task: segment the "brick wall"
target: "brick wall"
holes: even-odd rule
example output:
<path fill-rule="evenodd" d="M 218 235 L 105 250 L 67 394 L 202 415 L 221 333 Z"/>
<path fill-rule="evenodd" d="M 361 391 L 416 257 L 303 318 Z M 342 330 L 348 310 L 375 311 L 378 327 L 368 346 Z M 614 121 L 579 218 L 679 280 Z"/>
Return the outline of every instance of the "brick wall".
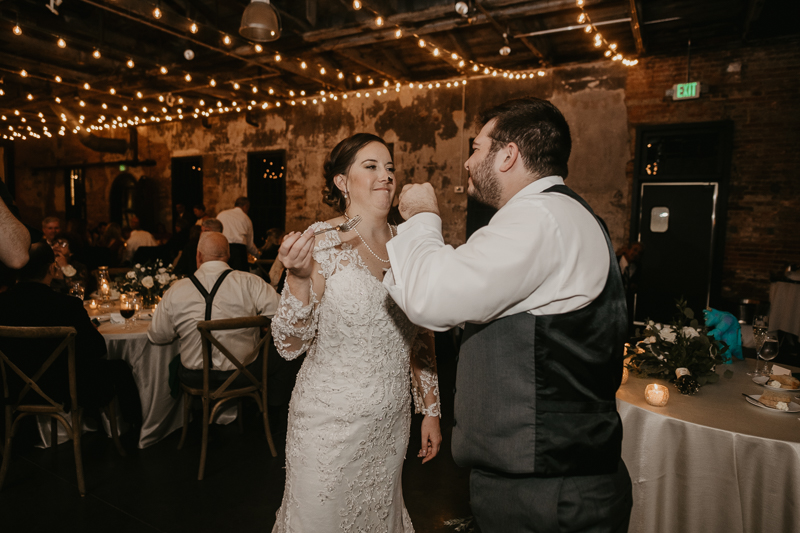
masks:
<path fill-rule="evenodd" d="M 696 100 L 675 102 L 665 97 L 664 91 L 674 84 L 686 81 L 687 57 L 645 57 L 636 68 L 630 69 L 625 90 L 631 139 L 637 124 L 665 124 L 731 120 L 735 125 L 722 286 L 722 296 L 731 299 L 746 297 L 768 298 L 770 273 L 780 271 L 788 264 L 800 264 L 800 101 L 798 87 L 800 80 L 800 40 L 793 38 L 714 51 L 692 51 L 691 79 L 709 86 L 709 92 Z M 636 148 L 631 144 L 631 157 Z"/>

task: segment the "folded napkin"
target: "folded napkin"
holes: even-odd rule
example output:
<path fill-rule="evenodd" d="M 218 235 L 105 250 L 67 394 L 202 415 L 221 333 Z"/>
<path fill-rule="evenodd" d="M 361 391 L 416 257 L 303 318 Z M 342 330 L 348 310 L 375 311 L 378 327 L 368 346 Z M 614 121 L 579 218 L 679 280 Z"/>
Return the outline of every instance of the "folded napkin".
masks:
<path fill-rule="evenodd" d="M 120 313 L 111 313 L 110 316 L 110 320 L 112 324 L 124 324 L 126 320 L 122 317 Z"/>
<path fill-rule="evenodd" d="M 790 375 L 792 374 L 790 370 L 783 367 L 777 365 L 773 365 L 771 373 L 775 375 Z"/>

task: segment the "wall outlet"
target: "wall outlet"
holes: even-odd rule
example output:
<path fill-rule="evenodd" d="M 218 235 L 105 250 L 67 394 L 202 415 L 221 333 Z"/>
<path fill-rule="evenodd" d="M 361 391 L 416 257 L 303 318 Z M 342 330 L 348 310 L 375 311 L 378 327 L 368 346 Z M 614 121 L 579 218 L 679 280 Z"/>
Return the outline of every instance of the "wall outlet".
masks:
<path fill-rule="evenodd" d="M 455 193 L 464 193 L 464 187 L 462 186 L 455 186 L 454 189 Z"/>

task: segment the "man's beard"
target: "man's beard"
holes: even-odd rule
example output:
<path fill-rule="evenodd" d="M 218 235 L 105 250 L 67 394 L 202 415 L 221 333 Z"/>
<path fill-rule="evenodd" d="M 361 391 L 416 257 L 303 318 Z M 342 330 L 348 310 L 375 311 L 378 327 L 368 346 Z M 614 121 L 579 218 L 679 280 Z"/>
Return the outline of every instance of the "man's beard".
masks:
<path fill-rule="evenodd" d="M 468 195 L 480 202 L 497 209 L 500 207 L 501 188 L 496 176 L 493 172 L 492 166 L 496 152 L 492 152 L 485 157 L 470 174 L 472 181 L 472 187 L 468 187 Z"/>

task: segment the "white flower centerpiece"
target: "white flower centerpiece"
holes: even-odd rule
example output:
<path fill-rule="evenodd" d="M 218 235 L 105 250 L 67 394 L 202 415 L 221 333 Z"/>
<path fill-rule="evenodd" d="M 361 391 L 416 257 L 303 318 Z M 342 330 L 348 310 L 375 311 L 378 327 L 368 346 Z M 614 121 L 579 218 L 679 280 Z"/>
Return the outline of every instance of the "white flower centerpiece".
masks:
<path fill-rule="evenodd" d="M 683 375 L 691 375 L 699 387 L 709 383 L 716 383 L 719 379 L 719 375 L 715 373 L 715 366 L 723 362 L 721 355 L 729 348 L 726 344 L 708 335 L 706 326 L 699 323 L 692 309 L 688 308 L 685 301 L 679 300 L 676 305 L 679 312 L 670 325 L 656 323 L 650 320 L 644 332 L 645 338 L 627 349 L 627 355 L 631 356 L 627 368 L 635 374 L 645 377 L 654 377 L 674 381 Z M 725 376 L 729 377 L 730 370 L 726 370 Z"/>
<path fill-rule="evenodd" d="M 116 283 L 120 292 L 134 292 L 142 296 L 145 307 L 153 307 L 177 278 L 172 272 L 173 266 L 170 264 L 165 266 L 162 260 L 156 260 L 143 264 L 136 264 L 130 271 L 116 279 Z"/>

